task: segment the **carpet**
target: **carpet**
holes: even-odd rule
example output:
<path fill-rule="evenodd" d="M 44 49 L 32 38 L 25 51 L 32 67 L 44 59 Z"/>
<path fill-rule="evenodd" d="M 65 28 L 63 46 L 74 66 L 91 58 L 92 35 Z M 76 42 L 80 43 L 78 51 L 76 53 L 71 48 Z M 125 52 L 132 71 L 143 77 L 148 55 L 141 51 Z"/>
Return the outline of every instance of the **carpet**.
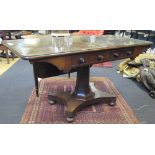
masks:
<path fill-rule="evenodd" d="M 19 60 L 19 58 L 15 58 L 13 61 L 11 57 L 10 59 L 10 63 L 8 65 L 7 62 L 6 58 L 0 58 L 0 75 L 2 75 L 4 73 L 11 67 Z"/>
<path fill-rule="evenodd" d="M 103 63 L 95 64 L 91 67 L 103 67 L 112 68 L 113 67 L 111 62 L 105 62 Z"/>
<path fill-rule="evenodd" d="M 74 89 L 75 82 L 75 78 L 67 79 L 69 78 L 63 77 L 55 77 L 53 78 L 47 78 L 40 81 L 40 93 L 39 97 L 36 97 L 35 91 L 33 88 L 32 94 L 29 99 L 26 109 L 23 115 L 20 123 L 25 124 L 62 124 L 67 123 L 65 118 L 64 111 L 64 105 L 59 104 L 51 105 L 48 104 L 48 92 L 55 91 L 70 91 Z M 107 78 L 95 77 L 96 78 L 91 78 L 91 81 L 95 83 L 95 86 L 99 89 L 110 93 L 114 93 L 117 97 L 116 106 L 112 107 L 107 105 L 108 104 L 100 104 L 89 106 L 78 112 L 73 123 L 80 124 L 95 124 L 99 123 L 106 124 L 132 124 L 139 123 L 139 121 L 136 117 L 133 112 L 124 99 L 115 87 L 111 81 Z"/>

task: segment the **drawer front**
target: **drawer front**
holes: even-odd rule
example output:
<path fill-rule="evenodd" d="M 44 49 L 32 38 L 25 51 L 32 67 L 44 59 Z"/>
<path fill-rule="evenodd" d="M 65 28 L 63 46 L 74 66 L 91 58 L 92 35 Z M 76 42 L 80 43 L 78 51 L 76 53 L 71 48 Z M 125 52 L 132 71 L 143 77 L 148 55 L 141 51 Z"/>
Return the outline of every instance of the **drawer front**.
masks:
<path fill-rule="evenodd" d="M 109 55 L 107 51 L 101 51 L 103 52 L 99 51 L 101 52 L 97 52 L 93 54 L 90 54 L 89 56 L 89 60 L 90 64 L 92 64 L 104 62 L 108 60 L 109 59 Z"/>
<path fill-rule="evenodd" d="M 72 68 L 81 66 L 86 65 L 90 65 L 100 63 L 107 61 L 111 61 L 116 60 L 127 58 L 133 58 L 145 50 L 146 50 L 146 47 L 141 47 L 137 48 L 131 47 L 133 48 L 120 49 L 105 51 L 90 52 L 82 54 L 77 54 L 71 57 L 71 66 Z"/>
<path fill-rule="evenodd" d="M 85 65 L 89 65 L 97 63 L 100 63 L 105 61 L 108 60 L 108 53 L 106 52 L 88 52 L 90 53 L 80 54 L 72 56 L 71 62 L 71 66 L 74 68 L 75 67 L 77 67 Z"/>
<path fill-rule="evenodd" d="M 133 50 L 129 49 L 123 50 L 125 49 L 122 50 L 121 48 L 120 50 L 116 50 L 109 52 L 109 60 L 117 60 L 127 58 L 132 58 L 134 55 Z"/>

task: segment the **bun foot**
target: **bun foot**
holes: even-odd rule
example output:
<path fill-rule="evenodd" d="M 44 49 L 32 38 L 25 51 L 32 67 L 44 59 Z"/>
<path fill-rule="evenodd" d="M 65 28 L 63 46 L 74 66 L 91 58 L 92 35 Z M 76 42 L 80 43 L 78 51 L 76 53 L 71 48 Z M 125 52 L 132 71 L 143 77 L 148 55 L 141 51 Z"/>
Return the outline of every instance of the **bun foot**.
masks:
<path fill-rule="evenodd" d="M 47 102 L 51 105 L 56 104 L 56 101 L 54 100 L 50 100 Z"/>
<path fill-rule="evenodd" d="M 153 98 L 155 98 L 155 91 L 152 91 L 148 94 Z"/>
<path fill-rule="evenodd" d="M 69 122 L 70 123 L 74 121 L 74 118 L 72 117 L 66 117 L 67 122 Z"/>
<path fill-rule="evenodd" d="M 109 102 L 110 107 L 111 106 L 115 106 L 116 104 L 116 102 Z"/>

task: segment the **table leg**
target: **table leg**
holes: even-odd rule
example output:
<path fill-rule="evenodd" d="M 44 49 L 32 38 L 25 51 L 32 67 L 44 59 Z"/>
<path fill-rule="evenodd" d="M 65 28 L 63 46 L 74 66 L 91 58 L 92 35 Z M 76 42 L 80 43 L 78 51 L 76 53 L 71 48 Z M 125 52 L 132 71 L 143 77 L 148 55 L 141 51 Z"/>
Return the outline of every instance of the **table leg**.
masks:
<path fill-rule="evenodd" d="M 37 97 L 39 97 L 39 89 L 38 78 L 37 74 L 38 75 L 37 73 L 38 71 L 35 64 L 33 64 L 33 70 L 34 74 L 35 88 Z"/>
<path fill-rule="evenodd" d="M 116 101 L 116 99 L 115 95 L 114 95 L 104 92 L 101 91 L 96 88 L 95 87 L 93 83 L 89 83 L 89 66 L 86 66 L 79 68 L 77 72 L 77 77 L 75 89 L 73 93 L 64 92 L 60 93 L 61 92 L 49 94 L 48 96 L 49 104 L 60 103 L 64 104 L 65 105 L 65 109 L 66 119 L 68 122 L 72 122 L 77 111 L 78 111 L 87 106 L 94 104 L 103 103 L 107 103 L 112 106 L 114 106 Z"/>

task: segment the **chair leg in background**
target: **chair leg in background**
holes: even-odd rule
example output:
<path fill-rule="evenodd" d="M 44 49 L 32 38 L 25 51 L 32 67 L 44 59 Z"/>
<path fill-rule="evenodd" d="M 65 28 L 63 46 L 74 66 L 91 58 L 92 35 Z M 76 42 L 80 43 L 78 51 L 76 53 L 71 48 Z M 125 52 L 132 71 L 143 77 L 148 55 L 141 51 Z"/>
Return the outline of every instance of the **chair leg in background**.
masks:
<path fill-rule="evenodd" d="M 8 49 L 5 50 L 6 54 L 7 63 L 9 64 L 10 62 L 9 63 L 9 58 Z"/>

